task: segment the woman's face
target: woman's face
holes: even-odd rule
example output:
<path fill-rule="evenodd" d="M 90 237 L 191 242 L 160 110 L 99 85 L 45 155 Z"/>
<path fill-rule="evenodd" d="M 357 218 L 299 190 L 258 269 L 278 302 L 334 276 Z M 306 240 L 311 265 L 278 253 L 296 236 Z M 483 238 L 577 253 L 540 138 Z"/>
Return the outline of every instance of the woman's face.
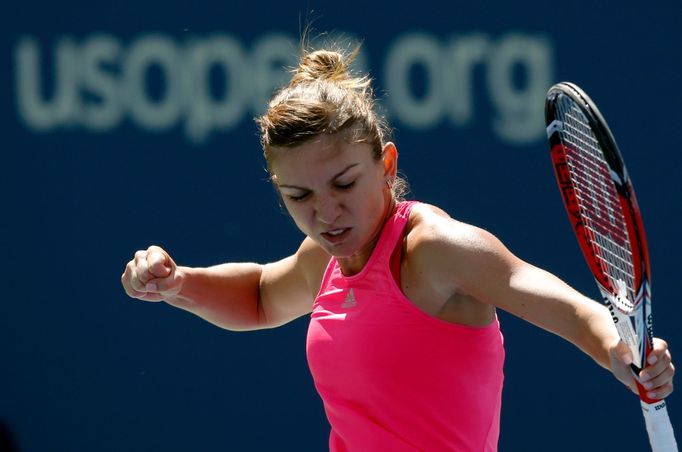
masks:
<path fill-rule="evenodd" d="M 384 158 L 379 161 L 373 159 L 371 145 L 364 143 L 348 143 L 335 136 L 321 136 L 296 147 L 273 152 L 271 166 L 274 181 L 290 214 L 301 231 L 316 242 L 330 254 L 336 257 L 344 270 L 356 272 L 362 268 L 371 254 L 384 222 L 390 212 L 393 202 L 387 180 L 395 176 L 396 158 L 395 147 L 389 143 L 384 150 Z"/>

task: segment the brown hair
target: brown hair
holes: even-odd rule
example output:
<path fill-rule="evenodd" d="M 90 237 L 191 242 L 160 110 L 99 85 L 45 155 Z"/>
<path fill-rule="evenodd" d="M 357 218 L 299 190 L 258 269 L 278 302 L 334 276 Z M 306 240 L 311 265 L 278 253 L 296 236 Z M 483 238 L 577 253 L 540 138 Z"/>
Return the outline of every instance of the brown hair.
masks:
<path fill-rule="evenodd" d="M 387 140 L 388 128 L 385 118 L 375 112 L 375 99 L 369 76 L 354 76 L 350 67 L 359 52 L 361 46 L 357 46 L 350 52 L 331 50 L 302 50 L 302 55 L 289 84 L 278 91 L 269 103 L 266 114 L 256 120 L 260 129 L 261 143 L 266 161 L 270 169 L 273 149 L 284 149 L 297 146 L 312 138 L 322 135 L 339 134 L 342 138 L 354 143 L 367 143 L 371 145 L 373 158 L 377 161 L 381 159 L 383 148 Z M 395 199 L 401 198 L 406 190 L 406 183 L 398 177 L 392 188 Z"/>

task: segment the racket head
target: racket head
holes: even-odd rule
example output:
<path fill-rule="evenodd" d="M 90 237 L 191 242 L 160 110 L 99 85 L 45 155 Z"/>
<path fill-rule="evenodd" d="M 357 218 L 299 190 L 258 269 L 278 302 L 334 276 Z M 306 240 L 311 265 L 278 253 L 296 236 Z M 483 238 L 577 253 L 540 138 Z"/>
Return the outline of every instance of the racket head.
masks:
<path fill-rule="evenodd" d="M 555 173 L 569 219 L 583 254 L 622 337 L 633 353 L 635 367 L 641 369 L 651 348 L 652 340 L 650 292 L 650 270 L 647 244 L 639 208 L 631 181 L 613 134 L 595 103 L 576 84 L 561 82 L 551 87 L 546 95 L 545 114 L 548 136 Z M 626 328 L 625 322 L 630 322 L 632 328 Z"/>

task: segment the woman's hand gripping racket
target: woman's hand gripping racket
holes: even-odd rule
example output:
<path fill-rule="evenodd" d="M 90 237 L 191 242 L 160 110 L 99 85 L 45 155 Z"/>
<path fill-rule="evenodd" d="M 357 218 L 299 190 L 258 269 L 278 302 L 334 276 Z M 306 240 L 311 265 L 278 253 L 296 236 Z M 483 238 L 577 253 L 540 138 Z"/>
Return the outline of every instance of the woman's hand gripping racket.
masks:
<path fill-rule="evenodd" d="M 650 292 L 650 270 L 647 246 L 640 212 L 629 176 L 612 134 L 596 106 L 583 91 L 574 84 L 564 82 L 555 85 L 548 91 L 545 104 L 547 131 L 555 172 L 568 215 L 581 248 L 621 337 L 633 354 L 632 370 L 639 392 L 650 443 L 654 452 L 677 452 L 677 447 L 664 400 L 651 400 L 636 376 L 646 364 L 646 358 L 652 349 L 653 335 Z"/>

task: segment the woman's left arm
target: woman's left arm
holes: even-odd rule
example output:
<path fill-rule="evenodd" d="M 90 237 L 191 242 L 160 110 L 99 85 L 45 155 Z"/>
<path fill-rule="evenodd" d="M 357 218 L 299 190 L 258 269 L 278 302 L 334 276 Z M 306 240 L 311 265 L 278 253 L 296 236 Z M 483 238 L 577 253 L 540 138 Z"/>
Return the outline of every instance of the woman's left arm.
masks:
<path fill-rule="evenodd" d="M 467 294 L 482 303 L 496 306 L 569 341 L 585 352 L 603 367 L 612 371 L 619 380 L 636 392 L 629 365 L 632 361 L 630 350 L 620 339 L 607 308 L 601 304 L 584 296 L 554 275 L 520 259 L 508 250 L 496 237 L 484 230 L 438 215 L 435 220 L 427 221 L 430 225 L 423 236 L 421 255 L 427 258 L 430 277 L 450 285 L 449 291 Z M 642 382 L 649 392 L 654 393 L 653 398 L 664 398 L 672 392 L 674 369 L 666 341 L 656 339 L 646 367 L 640 374 Z"/>
<path fill-rule="evenodd" d="M 497 282 L 501 285 L 496 290 L 501 291 L 498 306 L 570 341 L 594 359 L 599 364 L 609 370 L 623 383 L 637 394 L 637 389 L 632 377 L 630 367 L 632 356 L 630 349 L 620 339 L 609 312 L 604 305 L 584 296 L 554 275 L 513 257 L 502 258 L 511 260 L 508 279 Z M 672 392 L 674 369 L 667 343 L 655 337 L 653 350 L 647 359 L 648 365 L 639 373 L 640 380 L 649 393 L 649 398 L 665 398 Z M 502 246 L 497 240 L 492 238 L 493 247 Z M 511 255 L 509 251 L 503 251 Z"/>

